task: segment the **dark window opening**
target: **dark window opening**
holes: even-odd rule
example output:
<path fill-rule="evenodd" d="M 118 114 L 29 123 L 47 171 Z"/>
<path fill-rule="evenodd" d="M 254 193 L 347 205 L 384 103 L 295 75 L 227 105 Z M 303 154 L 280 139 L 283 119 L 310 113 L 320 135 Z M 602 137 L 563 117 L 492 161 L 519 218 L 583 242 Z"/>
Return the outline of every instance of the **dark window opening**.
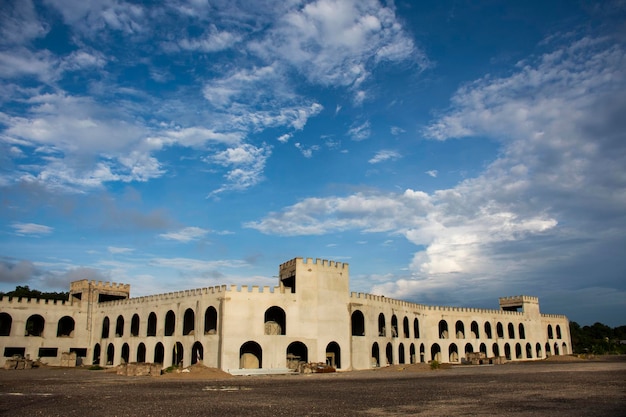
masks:
<path fill-rule="evenodd" d="M 119 315 L 117 319 L 116 324 L 115 337 L 122 337 L 124 333 L 124 319 L 122 315 Z"/>
<path fill-rule="evenodd" d="M 131 326 L 130 333 L 131 331 L 131 336 L 137 337 L 139 334 L 140 323 L 140 319 L 138 314 L 134 314 L 131 320 Z"/>
<path fill-rule="evenodd" d="M 9 314 L 5 313 L 0 313 L 0 336 L 9 336 L 10 334 L 12 323 L 12 318 Z"/>
<path fill-rule="evenodd" d="M 165 327 L 164 331 L 165 331 L 164 335 L 167 336 L 171 336 L 174 334 L 175 328 L 175 313 L 171 310 L 169 310 L 166 315 L 165 322 Z"/>
<path fill-rule="evenodd" d="M 4 352 L 4 357 L 11 357 L 15 355 L 17 355 L 21 357 L 24 357 L 25 353 L 25 347 L 5 347 Z"/>
<path fill-rule="evenodd" d="M 281 307 L 273 306 L 266 310 L 264 318 L 264 334 L 269 335 L 286 335 L 286 316 L 285 312 Z"/>
<path fill-rule="evenodd" d="M 296 293 L 296 279 L 295 275 L 281 279 L 282 284 L 285 289 L 289 289 L 291 293 Z"/>
<path fill-rule="evenodd" d="M 98 302 L 104 302 L 120 300 L 127 299 L 127 297 L 125 296 L 115 295 L 103 294 L 99 294 L 98 298 Z"/>
<path fill-rule="evenodd" d="M 28 318 L 26 325 L 26 336 L 36 336 L 38 337 L 42 335 L 44 329 L 45 321 L 43 317 L 39 315 L 33 315 Z"/>
<path fill-rule="evenodd" d="M 352 332 L 352 336 L 365 336 L 365 330 L 364 317 L 362 311 L 356 310 L 352 313 L 351 322 Z"/>
<path fill-rule="evenodd" d="M 75 324 L 74 319 L 68 316 L 64 316 L 59 320 L 58 324 L 57 337 L 72 337 L 74 332 Z"/>
<path fill-rule="evenodd" d="M 71 352 L 75 352 L 77 357 L 86 357 L 87 355 L 87 348 L 70 348 L 69 351 Z"/>
<path fill-rule="evenodd" d="M 38 357 L 57 357 L 58 353 L 58 348 L 47 348 L 41 347 L 43 348 L 39 348 L 38 355 Z"/>
<path fill-rule="evenodd" d="M 204 334 L 216 334 L 217 330 L 217 310 L 212 306 L 207 308 L 205 315 L 205 321 Z"/>
<path fill-rule="evenodd" d="M 185 311 L 183 321 L 183 335 L 193 335 L 195 331 L 195 314 L 193 310 L 189 308 Z"/>
<path fill-rule="evenodd" d="M 157 317 L 155 313 L 151 312 L 148 318 L 147 328 L 147 332 L 146 336 L 150 337 L 151 336 L 156 336 L 157 326 Z"/>

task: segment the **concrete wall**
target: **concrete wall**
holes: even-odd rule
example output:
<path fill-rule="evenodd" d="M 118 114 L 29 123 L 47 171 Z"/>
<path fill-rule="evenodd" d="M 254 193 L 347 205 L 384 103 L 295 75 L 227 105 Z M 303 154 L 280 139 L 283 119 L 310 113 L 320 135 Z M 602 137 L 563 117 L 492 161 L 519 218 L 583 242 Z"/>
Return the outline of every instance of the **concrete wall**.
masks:
<path fill-rule="evenodd" d="M 520 296 L 500 298 L 501 310 L 429 306 L 349 291 L 349 268 L 347 264 L 324 260 L 296 258 L 279 265 L 278 285 L 273 288 L 218 286 L 129 299 L 130 285 L 78 281 L 71 284 L 70 301 L 64 303 L 39 300 L 0 299 L 0 322 L 12 319 L 10 335 L 0 337 L 0 352 L 8 356 L 18 347 L 33 359 L 55 347 L 58 356 L 41 358 L 52 365 L 60 365 L 62 352 L 79 349 L 84 355 L 84 363 L 114 366 L 124 362 L 161 361 L 164 367 L 181 363 L 185 366 L 202 360 L 205 365 L 230 371 L 244 367 L 285 368 L 299 357 L 309 362 L 328 362 L 334 360 L 338 370 L 365 369 L 372 366 L 438 360 L 442 362 L 461 362 L 467 351 L 484 352 L 487 357 L 508 356 L 509 360 L 538 360 L 550 355 L 571 353 L 569 322 L 565 316 L 541 314 L 537 297 Z M 36 313 L 45 319 L 44 331 L 38 336 L 25 336 L 27 319 Z M 58 322 L 74 321 L 74 332 L 57 337 Z M 152 313 L 156 316 L 155 335 L 147 335 L 149 318 Z M 171 336 L 166 333 L 166 317 L 174 317 Z M 109 321 L 109 334 L 103 336 L 102 329 L 106 317 Z M 440 323 L 447 323 L 447 335 L 440 332 Z M 121 316 L 124 325 L 116 333 L 116 323 Z M 503 336 L 498 337 L 498 324 L 502 324 Z M 352 323 L 361 313 L 363 318 L 361 323 Z M 138 326 L 133 326 L 133 316 L 138 317 Z M 211 311 L 208 327 L 205 313 Z M 491 336 L 486 333 L 485 326 L 491 327 Z M 457 332 L 457 322 L 463 331 Z M 420 332 L 415 333 L 415 322 Z M 478 331 L 472 332 L 473 323 Z"/>

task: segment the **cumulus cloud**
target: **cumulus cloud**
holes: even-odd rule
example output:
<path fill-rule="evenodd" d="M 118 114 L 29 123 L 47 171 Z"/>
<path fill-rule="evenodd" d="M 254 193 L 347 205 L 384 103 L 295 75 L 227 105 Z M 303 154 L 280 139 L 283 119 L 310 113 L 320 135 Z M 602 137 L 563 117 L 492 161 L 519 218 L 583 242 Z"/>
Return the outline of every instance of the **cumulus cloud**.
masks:
<path fill-rule="evenodd" d="M 375 156 L 368 161 L 371 164 L 375 164 L 386 161 L 392 161 L 401 158 L 401 156 L 397 151 L 389 150 L 382 150 L 377 152 Z"/>
<path fill-rule="evenodd" d="M 541 279 L 542 274 L 554 279 L 552 266 L 574 264 L 583 253 L 605 252 L 624 239 L 615 234 L 626 226 L 626 179 L 622 174 L 626 161 L 626 126 L 622 115 L 626 113 L 626 75 L 623 70 L 626 63 L 626 55 L 621 47 L 601 39 L 581 38 L 573 42 L 557 45 L 539 57 L 520 62 L 512 75 L 500 78 L 488 76 L 460 88 L 452 99 L 452 106 L 425 128 L 425 135 L 435 140 L 479 135 L 493 138 L 501 143 L 502 152 L 479 176 L 465 180 L 454 187 L 428 193 L 410 189 L 401 194 L 357 194 L 345 197 L 308 198 L 247 225 L 264 233 L 291 235 L 324 234 L 330 231 L 359 230 L 365 232 L 383 232 L 402 235 L 418 247 L 406 277 L 377 284 L 372 290 L 396 297 L 423 297 L 438 293 L 448 293 L 451 288 L 478 296 L 488 281 L 490 290 L 497 293 L 506 283 L 507 291 L 524 288 L 523 282 L 532 280 L 536 287 L 549 291 L 552 281 Z M 623 277 L 614 270 L 607 273 L 606 286 L 619 286 Z M 566 286 L 584 285 L 586 278 L 576 274 Z"/>
<path fill-rule="evenodd" d="M 220 193 L 231 190 L 244 190 L 255 185 L 263 179 L 263 173 L 266 162 L 271 154 L 271 147 L 265 145 L 258 147 L 248 144 L 243 145 L 225 150 L 217 153 L 207 158 L 207 162 L 213 163 L 230 169 L 225 175 L 226 183 L 221 187 L 211 192 L 208 196 L 214 196 Z"/>
<path fill-rule="evenodd" d="M 354 141 L 359 141 L 367 139 L 371 134 L 370 123 L 371 122 L 367 121 L 359 125 L 354 124 L 347 133 Z"/>

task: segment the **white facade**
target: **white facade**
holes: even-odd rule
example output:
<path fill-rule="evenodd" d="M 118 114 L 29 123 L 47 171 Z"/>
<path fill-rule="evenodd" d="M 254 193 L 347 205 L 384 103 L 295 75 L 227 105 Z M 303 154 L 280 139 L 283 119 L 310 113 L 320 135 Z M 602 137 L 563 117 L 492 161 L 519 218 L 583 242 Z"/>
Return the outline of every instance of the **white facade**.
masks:
<path fill-rule="evenodd" d="M 540 314 L 537 297 L 521 296 L 500 298 L 500 310 L 430 306 L 359 293 L 349 293 L 349 264 L 323 260 L 296 258 L 279 266 L 278 287 L 212 287 L 134 298 L 130 298 L 130 285 L 81 280 L 71 284 L 69 301 L 63 302 L 4 298 L 0 300 L 0 350 L 6 358 L 18 354 L 59 366 L 62 352 L 75 351 L 84 363 L 114 366 L 124 362 L 156 362 L 165 367 L 181 363 L 186 366 L 202 360 L 204 365 L 234 372 L 243 368 L 283 369 L 301 362 L 325 362 L 340 370 L 363 369 L 391 364 L 437 361 L 457 363 L 461 361 L 467 352 L 483 352 L 486 358 L 504 357 L 508 360 L 534 360 L 571 353 L 569 322 L 565 316 Z"/>

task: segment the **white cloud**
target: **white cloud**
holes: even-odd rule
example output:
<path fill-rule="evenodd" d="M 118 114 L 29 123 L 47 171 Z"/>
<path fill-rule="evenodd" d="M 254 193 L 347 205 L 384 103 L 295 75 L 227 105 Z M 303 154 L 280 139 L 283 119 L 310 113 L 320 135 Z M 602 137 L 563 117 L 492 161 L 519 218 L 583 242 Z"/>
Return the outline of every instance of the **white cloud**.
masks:
<path fill-rule="evenodd" d="M 398 159 L 402 157 L 401 156 L 397 151 L 389 150 L 382 150 L 377 152 L 375 156 L 368 161 L 370 164 L 374 164 L 379 163 L 386 161 L 393 161 Z"/>
<path fill-rule="evenodd" d="M 353 125 L 347 133 L 352 139 L 352 140 L 359 141 L 366 139 L 371 135 L 370 123 L 371 122 L 367 121 L 359 125 Z"/>
<path fill-rule="evenodd" d="M 429 171 L 424 172 L 428 175 L 434 178 L 436 178 L 438 175 L 438 171 L 436 170 L 427 170 Z"/>
<path fill-rule="evenodd" d="M 396 126 L 392 126 L 390 129 L 391 134 L 395 136 L 399 135 L 406 132 L 405 131 L 405 130 L 401 128 Z"/>
<path fill-rule="evenodd" d="M 313 145 L 309 147 L 304 146 L 300 143 L 296 143 L 295 146 L 302 154 L 305 158 L 310 158 L 312 157 L 314 152 L 318 151 L 321 148 L 317 145 Z"/>
<path fill-rule="evenodd" d="M 134 252 L 134 249 L 132 248 L 120 247 L 109 246 L 107 249 L 109 253 L 114 254 L 124 254 Z"/>
<path fill-rule="evenodd" d="M 243 144 L 240 146 L 226 149 L 207 158 L 207 162 L 211 162 L 230 169 L 225 176 L 227 182 L 221 187 L 211 192 L 209 196 L 214 196 L 225 191 L 232 190 L 244 190 L 257 184 L 263 179 L 263 171 L 267 160 L 271 154 L 271 147 L 265 145 L 258 147 L 248 144 Z"/>
<path fill-rule="evenodd" d="M 52 227 L 44 225 L 32 223 L 24 223 L 16 222 L 11 225 L 15 231 L 16 234 L 21 235 L 36 235 L 34 236 L 46 235 L 52 233 L 54 229 Z"/>
<path fill-rule="evenodd" d="M 433 122 L 426 130 L 427 136 L 439 140 L 476 134 L 494 138 L 503 145 L 499 156 L 477 177 L 463 181 L 453 188 L 427 193 L 409 190 L 402 194 L 357 194 L 345 197 L 309 198 L 247 225 L 264 233 L 291 235 L 323 234 L 333 231 L 355 230 L 400 234 L 418 247 L 411 264 L 408 278 L 379 284 L 374 289 L 395 297 L 405 298 L 455 290 L 476 296 L 486 288 L 496 293 L 506 285 L 508 291 L 522 290 L 531 280 L 537 289 L 551 285 L 540 277 L 557 265 L 567 265 L 590 253 L 610 253 L 620 231 L 626 227 L 626 178 L 623 174 L 626 163 L 626 127 L 623 116 L 626 112 L 626 55 L 621 47 L 596 40 L 584 38 L 540 56 L 536 61 L 522 62 L 516 73 L 504 78 L 486 77 L 463 87 L 454 95 L 452 108 Z M 571 283 L 559 282 L 565 286 L 583 285 L 585 277 L 571 276 Z M 624 278 L 608 274 L 614 280 Z"/>
<path fill-rule="evenodd" d="M 159 235 L 164 239 L 173 240 L 185 243 L 191 241 L 200 239 L 206 236 L 210 231 L 208 230 L 197 227 L 187 227 L 180 230 Z"/>

